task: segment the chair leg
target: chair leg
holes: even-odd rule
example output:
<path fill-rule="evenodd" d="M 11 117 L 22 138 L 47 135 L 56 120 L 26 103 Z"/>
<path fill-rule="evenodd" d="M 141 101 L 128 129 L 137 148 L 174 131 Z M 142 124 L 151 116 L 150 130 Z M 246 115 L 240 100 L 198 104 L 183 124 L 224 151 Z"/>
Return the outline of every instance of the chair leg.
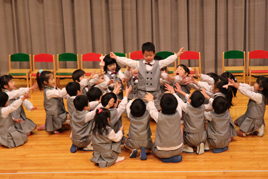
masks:
<path fill-rule="evenodd" d="M 27 83 L 27 87 L 29 87 L 29 80 L 28 76 L 26 77 Z"/>
<path fill-rule="evenodd" d="M 33 80 L 31 76 L 30 77 L 30 88 L 32 85 L 32 80 Z M 33 93 L 33 90 L 31 90 L 31 93 Z"/>

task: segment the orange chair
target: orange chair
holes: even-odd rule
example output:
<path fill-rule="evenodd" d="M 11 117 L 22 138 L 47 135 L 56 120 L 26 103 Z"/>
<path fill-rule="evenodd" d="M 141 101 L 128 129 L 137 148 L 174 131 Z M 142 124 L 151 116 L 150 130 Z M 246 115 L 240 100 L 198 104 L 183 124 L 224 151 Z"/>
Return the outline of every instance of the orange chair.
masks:
<path fill-rule="evenodd" d="M 178 59 L 178 64 L 180 64 L 180 60 L 198 60 L 198 62 L 199 66 L 188 66 L 189 69 L 190 67 L 190 74 L 193 74 L 194 72 L 194 68 L 196 68 L 200 73 L 201 71 L 201 57 L 200 52 L 190 51 L 185 51 Z"/>
<path fill-rule="evenodd" d="M 86 75 L 92 75 L 90 74 L 94 71 L 97 71 L 101 69 L 99 68 L 84 68 L 84 66 L 83 62 L 100 62 L 100 56 L 102 56 L 102 54 L 96 53 L 85 53 L 87 54 L 82 54 L 81 57 L 81 69 L 85 71 L 86 73 Z"/>
<path fill-rule="evenodd" d="M 248 68 L 249 84 L 251 84 L 251 76 L 254 75 L 264 75 L 262 76 L 268 75 L 268 66 L 251 66 L 249 62 L 250 61 L 252 61 L 254 59 L 268 59 L 268 51 L 262 50 L 253 50 L 255 51 L 248 52 L 248 59 L 247 64 Z"/>
<path fill-rule="evenodd" d="M 141 51 L 136 51 L 129 53 L 129 58 L 135 60 L 139 60 L 144 59 L 142 51 L 140 50 Z"/>
<path fill-rule="evenodd" d="M 30 85 L 31 87 L 33 83 L 33 79 L 36 79 L 36 76 L 37 72 L 41 69 L 36 69 L 35 67 L 37 62 L 40 63 L 38 62 L 48 63 L 52 63 L 53 65 L 53 69 L 42 69 L 45 71 L 51 71 L 53 74 L 55 79 L 56 79 L 55 74 L 56 68 L 55 64 L 54 55 L 49 54 L 45 53 L 43 53 L 41 54 L 33 55 L 33 70 L 30 75 Z"/>

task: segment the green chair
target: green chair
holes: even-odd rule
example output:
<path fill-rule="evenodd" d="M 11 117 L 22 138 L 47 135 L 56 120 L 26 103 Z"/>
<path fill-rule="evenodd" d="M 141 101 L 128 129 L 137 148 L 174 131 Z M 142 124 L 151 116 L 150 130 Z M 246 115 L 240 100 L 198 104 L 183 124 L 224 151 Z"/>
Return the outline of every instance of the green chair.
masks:
<path fill-rule="evenodd" d="M 158 52 L 154 55 L 162 57 L 164 59 L 165 59 L 170 56 L 176 54 L 174 52 L 166 51 L 162 51 Z M 172 73 L 170 74 L 174 73 L 175 70 L 176 72 L 177 61 L 174 62 L 174 67 L 168 67 L 169 71 L 169 73 Z"/>
<path fill-rule="evenodd" d="M 232 50 L 231 51 L 223 52 L 222 68 L 222 72 L 229 72 L 236 76 L 243 76 L 244 84 L 246 80 L 246 66 L 245 57 L 245 53 L 244 51 Z M 225 58 L 226 60 L 231 59 L 242 59 L 243 61 L 243 66 L 230 66 L 225 65 Z"/>
<path fill-rule="evenodd" d="M 114 52 L 115 55 L 121 57 L 127 57 L 127 54 L 118 52 Z M 126 69 L 127 68 L 121 68 L 121 70 L 123 73 Z"/>
<path fill-rule="evenodd" d="M 72 78 L 72 73 L 77 69 L 79 69 L 79 58 L 78 54 L 70 53 L 64 53 L 60 54 L 57 54 L 57 69 L 55 75 L 56 73 L 56 79 L 57 85 L 60 85 L 60 78 Z M 62 68 L 60 67 L 60 63 L 58 62 L 69 62 L 67 61 L 72 61 L 77 62 L 77 68 Z"/>
<path fill-rule="evenodd" d="M 29 74 L 30 74 L 32 70 L 31 55 L 22 53 L 17 53 L 15 54 L 9 55 L 9 70 L 8 74 L 13 76 L 13 78 L 26 78 L 27 82 L 27 87 L 29 87 Z M 12 62 L 29 62 L 30 69 L 16 69 L 12 68 Z"/>

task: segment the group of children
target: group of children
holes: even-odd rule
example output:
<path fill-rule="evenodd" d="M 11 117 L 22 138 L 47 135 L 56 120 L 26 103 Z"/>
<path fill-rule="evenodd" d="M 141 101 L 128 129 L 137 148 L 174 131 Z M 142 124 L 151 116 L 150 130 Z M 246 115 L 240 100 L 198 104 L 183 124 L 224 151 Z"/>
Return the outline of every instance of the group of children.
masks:
<path fill-rule="evenodd" d="M 182 159 L 182 152 L 202 154 L 212 147 L 214 153 L 220 153 L 226 151 L 233 137 L 237 135 L 243 137 L 251 133 L 262 137 L 264 133 L 265 124 L 264 120 L 265 108 L 268 101 L 268 78 L 259 76 L 254 86 L 237 82 L 231 73 L 225 72 L 219 76 L 215 73 L 201 74 L 196 70 L 194 75 L 190 75 L 190 70 L 183 64 L 178 65 L 174 76 L 168 74 L 166 67 L 177 59 L 185 51 L 182 47 L 179 52 L 165 59 L 155 57 L 155 46 L 149 42 L 142 45 L 144 60 L 136 61 L 123 57 L 118 57 L 112 52 L 101 59 L 101 74 L 93 73 L 88 78 L 83 70 L 79 69 L 73 72 L 73 82 L 68 83 L 66 88 L 60 89 L 56 87 L 53 73 L 49 71 L 41 71 L 37 73 L 37 84 L 29 88 L 21 88 L 16 90 L 12 75 L 3 75 L 0 79 L 2 92 L 0 92 L 0 144 L 10 148 L 19 146 L 25 143 L 29 134 L 36 128 L 36 124 L 26 117 L 22 104 L 29 110 L 37 110 L 28 99 L 30 90 L 40 89 L 44 91 L 44 108 L 46 112 L 45 124 L 38 127 L 38 131 L 44 129 L 48 132 L 56 134 L 71 126 L 71 135 L 72 145 L 70 150 L 73 154 L 78 150 L 93 151 L 92 161 L 100 167 L 108 167 L 126 158 L 120 155 L 122 146 L 130 150 L 130 158 L 136 158 L 140 150 L 140 160 L 147 160 L 147 154 L 151 152 L 163 162 L 179 163 Z M 236 96 L 237 90 L 250 98 L 246 113 L 233 122 L 229 110 L 232 105 L 232 98 Z M 128 134 L 124 136 L 124 125 L 122 125 L 122 115 L 125 111 L 130 122 Z M 151 137 L 150 121 L 152 118 L 157 125 L 154 143 Z M 119 67 L 123 65 L 129 66 L 123 74 Z M 62 98 L 67 98 L 68 113 L 66 110 Z M 235 131 L 235 125 L 239 126 L 239 130 Z M 194 76 L 200 78 L 200 82 L 196 80 Z M 127 86 L 124 90 L 124 82 L 127 82 Z M 195 89 L 190 94 L 190 88 Z M 125 89 L 125 96 L 122 95 Z"/>

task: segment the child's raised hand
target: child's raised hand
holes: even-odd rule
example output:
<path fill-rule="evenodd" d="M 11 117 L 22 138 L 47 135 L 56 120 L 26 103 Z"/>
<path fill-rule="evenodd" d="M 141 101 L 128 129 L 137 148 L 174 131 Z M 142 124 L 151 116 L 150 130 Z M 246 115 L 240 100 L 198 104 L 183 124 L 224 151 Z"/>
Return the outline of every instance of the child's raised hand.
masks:
<path fill-rule="evenodd" d="M 113 79 L 112 79 L 108 82 L 108 86 L 114 83 L 115 83 Z"/>
<path fill-rule="evenodd" d="M 125 78 L 123 78 L 122 81 L 123 84 L 127 82 L 127 79 Z"/>
<path fill-rule="evenodd" d="M 111 98 L 105 108 L 109 109 L 110 108 L 114 106 L 114 102 L 115 102 L 114 98 Z"/>
<path fill-rule="evenodd" d="M 125 96 L 128 97 L 129 94 L 132 90 L 132 86 L 131 85 L 128 87 L 126 87 L 126 92 Z"/>
<path fill-rule="evenodd" d="M 195 69 L 197 68 L 194 68 L 194 71 L 195 77 L 201 77 L 201 73 L 198 73 L 200 72 Z"/>
<path fill-rule="evenodd" d="M 169 84 L 165 84 L 165 89 L 169 91 L 170 93 L 174 94 L 175 93 L 174 88 L 170 85 Z"/>
<path fill-rule="evenodd" d="M 124 131 L 125 126 L 123 124 L 120 128 L 120 131 Z"/>
<path fill-rule="evenodd" d="M 208 99 L 210 98 L 207 94 L 205 89 L 203 88 L 200 89 L 200 90 L 204 97 Z"/>
<path fill-rule="evenodd" d="M 145 100 L 149 102 L 154 100 L 154 96 L 150 93 L 147 92 L 147 93 L 144 98 Z"/>
<path fill-rule="evenodd" d="M 110 57 L 116 60 L 117 60 L 117 56 L 112 52 L 110 52 Z"/>
<path fill-rule="evenodd" d="M 37 90 L 38 86 L 35 82 L 33 86 L 28 89 L 30 90 Z"/>
<path fill-rule="evenodd" d="M 31 111 L 38 109 L 37 107 L 33 107 L 32 106 Z"/>
<path fill-rule="evenodd" d="M 175 89 L 176 92 L 181 93 L 182 91 L 181 87 L 177 82 L 175 85 L 176 88 Z"/>
<path fill-rule="evenodd" d="M 115 85 L 113 92 L 114 94 L 118 95 L 120 92 L 122 88 L 122 84 L 121 86 L 120 82 L 116 82 Z"/>
<path fill-rule="evenodd" d="M 172 75 L 168 75 L 167 80 L 168 81 L 172 80 L 173 82 L 175 80 L 175 76 Z"/>
<path fill-rule="evenodd" d="M 14 119 L 12 120 L 18 123 L 20 123 L 24 121 L 21 119 Z"/>
<path fill-rule="evenodd" d="M 178 56 L 176 57 L 178 57 L 185 52 L 185 50 L 183 46 L 176 55 Z"/>
<path fill-rule="evenodd" d="M 23 101 L 26 99 L 30 98 L 30 94 L 29 93 L 25 93 L 21 99 Z"/>
<path fill-rule="evenodd" d="M 193 83 L 195 82 L 195 78 L 194 80 L 193 76 L 190 75 L 187 79 L 186 77 L 186 83 L 185 81 L 186 84 Z"/>

